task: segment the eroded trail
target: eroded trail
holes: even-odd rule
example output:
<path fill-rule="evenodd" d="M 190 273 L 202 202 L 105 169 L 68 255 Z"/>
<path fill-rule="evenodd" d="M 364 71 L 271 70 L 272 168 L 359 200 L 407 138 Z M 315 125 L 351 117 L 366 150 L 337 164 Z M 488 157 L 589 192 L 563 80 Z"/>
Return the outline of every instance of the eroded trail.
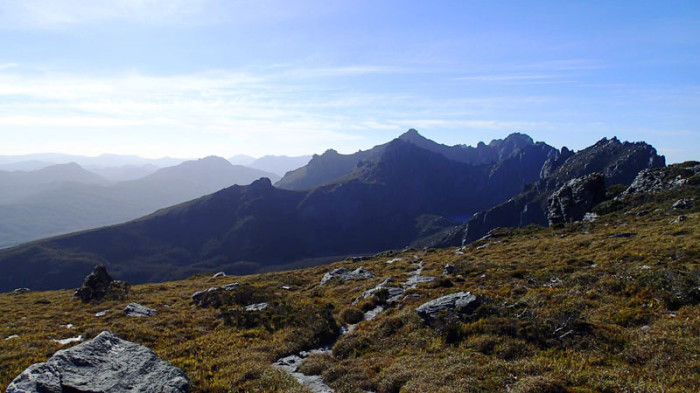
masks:
<path fill-rule="evenodd" d="M 299 372 L 299 368 L 305 359 L 312 354 L 330 354 L 333 343 L 329 345 L 291 355 L 278 359 L 272 366 L 282 369 L 291 375 L 302 385 L 315 393 L 334 393 L 333 389 L 324 383 L 321 375 L 307 375 Z M 353 302 L 354 305 L 362 299 L 369 297 L 376 292 L 383 289 L 387 289 L 389 296 L 387 300 L 387 306 L 401 300 L 406 291 L 416 288 L 419 284 L 434 281 L 434 277 L 426 276 L 422 276 L 423 268 L 423 260 L 418 260 L 411 266 L 416 268 L 408 272 L 408 279 L 398 286 L 390 286 L 391 278 L 388 278 L 373 288 L 366 291 Z M 364 313 L 363 321 L 341 328 L 340 335 L 352 332 L 360 324 L 366 321 L 372 320 L 385 310 L 386 306 L 381 305 Z"/>

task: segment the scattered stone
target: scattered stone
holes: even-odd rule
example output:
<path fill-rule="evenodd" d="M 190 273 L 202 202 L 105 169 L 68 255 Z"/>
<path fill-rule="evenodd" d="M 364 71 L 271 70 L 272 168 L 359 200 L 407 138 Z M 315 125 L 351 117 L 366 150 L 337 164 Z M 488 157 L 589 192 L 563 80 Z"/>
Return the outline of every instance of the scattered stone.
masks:
<path fill-rule="evenodd" d="M 642 217 L 647 215 L 650 213 L 646 210 L 640 210 L 634 215 L 637 217 Z"/>
<path fill-rule="evenodd" d="M 245 307 L 245 311 L 260 311 L 264 310 L 268 308 L 268 303 L 262 302 L 264 303 L 261 303 L 249 305 Z"/>
<path fill-rule="evenodd" d="M 684 221 L 688 218 L 684 215 L 680 215 L 675 219 L 669 222 L 672 223 L 679 223 Z"/>
<path fill-rule="evenodd" d="M 625 232 L 621 233 L 618 233 L 607 236 L 610 238 L 629 238 L 637 235 L 636 233 L 632 232 Z"/>
<path fill-rule="evenodd" d="M 353 257 L 352 256 L 351 261 L 357 263 L 355 262 L 360 262 L 368 260 L 370 260 L 374 257 L 368 256 L 356 256 L 358 257 Z"/>
<path fill-rule="evenodd" d="M 388 285 L 392 280 L 391 278 L 387 278 L 382 282 L 375 287 L 365 291 L 358 297 L 354 300 L 352 304 L 355 305 L 362 300 L 370 297 L 379 291 L 384 289 L 388 292 L 387 303 L 391 303 L 397 300 L 400 295 L 405 291 L 401 288 Z"/>
<path fill-rule="evenodd" d="M 125 300 L 130 289 L 130 285 L 128 282 L 116 281 L 109 275 L 104 265 L 97 265 L 94 269 L 84 280 L 80 288 L 76 291 L 74 296 L 85 303 L 98 303 L 105 299 L 112 300 Z"/>
<path fill-rule="evenodd" d="M 61 345 L 66 345 L 70 343 L 83 341 L 83 336 L 81 335 L 77 337 L 68 338 L 64 339 L 55 339 L 51 340 Z"/>
<path fill-rule="evenodd" d="M 694 199 L 690 198 L 686 198 L 688 199 L 680 199 L 672 204 L 672 209 L 689 209 L 693 207 L 694 203 Z"/>
<path fill-rule="evenodd" d="M 315 375 L 305 375 L 297 371 L 304 359 L 311 354 L 308 352 L 303 352 L 299 354 L 305 357 L 293 355 L 288 356 L 277 361 L 274 366 L 279 368 L 285 371 L 291 375 L 302 385 L 314 393 L 333 393 L 334 391 L 327 385 L 322 380 L 321 376 Z"/>
<path fill-rule="evenodd" d="M 281 287 L 281 289 L 286 290 L 291 290 L 291 288 L 292 287 L 285 285 Z"/>
<path fill-rule="evenodd" d="M 599 217 L 599 215 L 593 212 L 589 212 L 585 213 L 582 219 L 583 222 L 595 222 Z"/>
<path fill-rule="evenodd" d="M 191 297 L 194 303 L 202 307 L 206 307 L 212 304 L 218 304 L 220 300 L 220 293 L 227 291 L 231 291 L 237 288 L 239 284 L 236 282 L 217 287 L 212 287 L 206 290 L 202 291 L 195 292 Z"/>
<path fill-rule="evenodd" d="M 17 288 L 13 290 L 14 295 L 15 294 L 20 294 L 24 293 L 31 292 L 31 289 L 29 288 Z"/>
<path fill-rule="evenodd" d="M 547 201 L 547 216 L 550 226 L 552 225 L 583 220 L 586 212 L 590 212 L 593 207 L 605 199 L 605 183 L 604 176 L 599 173 L 594 173 L 589 175 L 573 179 L 567 182 L 556 191 L 551 194 Z"/>
<path fill-rule="evenodd" d="M 119 338 L 105 330 L 94 339 L 65 350 L 59 350 L 46 362 L 32 365 L 11 382 L 5 393 L 18 393 L 107 392 L 176 393 L 189 393 L 189 382 L 184 372 L 161 359 L 151 350 L 143 346 Z"/>
<path fill-rule="evenodd" d="M 333 270 L 325 274 L 320 282 L 321 286 L 336 277 L 342 280 L 348 280 L 369 278 L 373 278 L 374 275 L 362 267 L 356 269 L 352 271 L 346 268 L 342 267 Z"/>
<path fill-rule="evenodd" d="M 105 316 L 108 312 L 110 310 L 103 310 L 98 312 L 94 315 L 97 317 L 100 317 Z"/>
<path fill-rule="evenodd" d="M 642 331 L 649 331 L 651 329 L 650 326 L 646 325 L 643 325 L 641 328 Z"/>
<path fill-rule="evenodd" d="M 213 278 L 226 277 L 226 273 L 222 271 L 218 272 L 213 275 Z"/>
<path fill-rule="evenodd" d="M 150 317 L 156 314 L 156 310 L 152 309 L 136 303 L 129 303 L 124 310 L 124 312 L 127 316 L 136 317 Z"/>
<path fill-rule="evenodd" d="M 19 338 L 19 335 L 15 334 L 14 334 L 12 335 L 11 335 L 5 338 L 5 340 L 9 340 L 17 338 Z"/>
<path fill-rule="evenodd" d="M 63 327 L 69 329 L 73 329 L 74 327 L 75 326 L 71 323 L 63 325 L 60 325 L 60 327 Z"/>
<path fill-rule="evenodd" d="M 442 312 L 465 314 L 473 312 L 481 303 L 481 300 L 476 296 L 468 292 L 460 292 L 438 298 L 423 304 L 415 309 L 416 313 L 428 324 L 432 323 L 437 315 Z"/>
<path fill-rule="evenodd" d="M 403 260 L 403 258 L 394 258 L 392 259 L 387 261 L 386 264 L 392 264 L 396 262 L 399 262 Z"/>
<path fill-rule="evenodd" d="M 450 264 L 446 264 L 443 269 L 443 270 L 442 274 L 445 276 L 451 276 L 455 274 L 456 270 L 455 266 L 454 266 Z"/>
<path fill-rule="evenodd" d="M 477 247 L 475 248 L 478 250 L 484 249 L 490 246 L 490 243 L 488 242 L 484 244 Z"/>
<path fill-rule="evenodd" d="M 643 265 L 642 264 L 641 269 L 646 270 L 651 269 L 651 266 L 647 265 Z"/>

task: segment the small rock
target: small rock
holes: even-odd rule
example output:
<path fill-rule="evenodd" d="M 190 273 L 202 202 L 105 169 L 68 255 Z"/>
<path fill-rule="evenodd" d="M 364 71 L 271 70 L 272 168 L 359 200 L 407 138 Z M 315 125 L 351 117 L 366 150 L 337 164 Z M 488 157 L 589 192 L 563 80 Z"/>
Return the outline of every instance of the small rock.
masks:
<path fill-rule="evenodd" d="M 456 270 L 456 269 L 453 265 L 449 264 L 446 264 L 443 269 L 443 275 L 446 276 L 451 276 L 455 274 Z"/>
<path fill-rule="evenodd" d="M 217 287 L 212 287 L 206 290 L 202 291 L 195 292 L 191 297 L 194 303 L 202 307 L 206 307 L 213 304 L 214 305 L 218 304 L 221 300 L 220 297 L 221 292 L 227 291 L 231 291 L 238 287 L 239 284 L 236 282 Z"/>
<path fill-rule="evenodd" d="M 81 334 L 80 336 L 76 337 L 69 338 L 63 339 L 55 339 L 51 340 L 61 345 L 64 345 L 75 342 L 79 342 L 83 341 L 83 338 Z"/>
<path fill-rule="evenodd" d="M 650 330 L 650 326 L 646 325 L 643 325 L 641 328 L 642 331 L 648 331 Z"/>
<path fill-rule="evenodd" d="M 63 325 L 60 325 L 60 327 L 63 327 L 69 329 L 73 329 L 74 327 L 75 326 L 71 323 Z"/>
<path fill-rule="evenodd" d="M 599 217 L 599 215 L 595 213 L 591 212 L 586 212 L 588 213 L 585 213 L 582 219 L 583 222 L 595 222 Z"/>
<path fill-rule="evenodd" d="M 222 271 L 218 272 L 213 275 L 213 278 L 226 277 L 226 273 Z"/>
<path fill-rule="evenodd" d="M 677 223 L 685 221 L 688 218 L 684 215 L 680 215 L 675 219 L 669 222 L 672 223 Z"/>
<path fill-rule="evenodd" d="M 184 372 L 159 358 L 153 351 L 140 345 L 121 339 L 106 331 L 101 333 L 94 339 L 67 349 L 58 351 L 46 362 L 32 365 L 13 380 L 7 388 L 6 393 L 29 393 L 40 392 L 49 393 L 72 392 L 130 392 L 153 393 L 189 393 L 189 382 Z"/>
<path fill-rule="evenodd" d="M 156 314 L 156 310 L 152 309 L 136 303 L 131 303 L 124 308 L 124 312 L 127 316 L 136 317 L 150 317 Z"/>
<path fill-rule="evenodd" d="M 221 286 L 220 288 L 225 291 L 231 291 L 235 289 L 239 286 L 239 283 L 235 282 L 236 283 L 232 283 Z"/>
<path fill-rule="evenodd" d="M 15 334 L 14 334 L 12 335 L 11 335 L 5 338 L 5 340 L 9 340 L 17 338 L 19 338 L 19 335 Z"/>
<path fill-rule="evenodd" d="M 632 232 L 624 232 L 622 233 L 618 233 L 607 236 L 610 238 L 627 238 L 632 237 L 637 235 L 636 233 Z"/>
<path fill-rule="evenodd" d="M 108 312 L 110 310 L 103 310 L 98 312 L 94 315 L 97 317 L 100 317 L 105 316 Z"/>
<path fill-rule="evenodd" d="M 245 311 L 260 311 L 264 310 L 268 308 L 268 303 L 262 302 L 264 303 L 261 303 L 249 305 L 245 307 Z"/>
<path fill-rule="evenodd" d="M 469 292 L 460 292 L 438 298 L 423 304 L 414 310 L 426 323 L 430 324 L 434 320 L 438 313 L 444 312 L 464 314 L 473 312 L 481 303 L 481 300 Z"/>
<path fill-rule="evenodd" d="M 330 272 L 326 273 L 323 277 L 320 283 L 322 285 L 334 278 L 339 278 L 342 280 L 348 280 L 368 278 L 373 278 L 374 275 L 362 267 L 360 267 L 352 271 L 343 267 L 335 269 Z"/>
<path fill-rule="evenodd" d="M 636 217 L 640 217 L 648 215 L 650 213 L 646 210 L 639 210 L 635 215 Z"/>
<path fill-rule="evenodd" d="M 386 264 L 392 264 L 396 262 L 399 262 L 403 260 L 403 258 L 394 258 L 392 259 L 387 261 Z"/>
<path fill-rule="evenodd" d="M 694 199 L 690 198 L 686 198 L 688 199 L 680 199 L 674 203 L 673 202 L 672 209 L 689 209 L 693 207 L 694 203 Z"/>
<path fill-rule="evenodd" d="M 291 290 L 291 288 L 292 287 L 285 285 L 281 287 L 281 289 L 286 290 Z"/>
<path fill-rule="evenodd" d="M 14 295 L 15 294 L 20 294 L 24 293 L 31 292 L 31 289 L 27 288 L 17 288 L 13 290 Z"/>

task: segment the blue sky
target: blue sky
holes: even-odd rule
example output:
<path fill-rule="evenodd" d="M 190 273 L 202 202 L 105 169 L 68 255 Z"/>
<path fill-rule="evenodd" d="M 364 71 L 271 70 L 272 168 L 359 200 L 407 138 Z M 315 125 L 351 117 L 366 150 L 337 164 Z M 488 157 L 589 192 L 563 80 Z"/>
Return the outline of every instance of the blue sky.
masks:
<path fill-rule="evenodd" d="M 50 151 L 92 155 L 110 153 L 184 157 L 320 153 L 329 147 L 348 153 L 390 140 L 411 127 L 441 143 L 471 145 L 521 131 L 557 147 L 583 148 L 604 137 L 650 142 L 671 162 L 700 158 L 700 7 L 699 1 L 528 1 L 333 1 L 137 0 L 119 1 L 73 0 L 0 1 L 0 154 L 19 154 Z"/>

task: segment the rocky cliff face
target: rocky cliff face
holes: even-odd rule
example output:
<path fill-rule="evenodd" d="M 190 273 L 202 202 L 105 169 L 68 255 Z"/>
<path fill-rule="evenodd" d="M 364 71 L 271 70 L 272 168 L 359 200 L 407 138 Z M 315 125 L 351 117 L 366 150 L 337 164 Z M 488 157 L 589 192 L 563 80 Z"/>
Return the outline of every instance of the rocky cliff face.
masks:
<path fill-rule="evenodd" d="M 570 222 L 579 221 L 584 217 L 585 213 L 590 212 L 593 207 L 605 199 L 605 184 L 603 175 L 599 173 L 594 173 L 587 176 L 570 180 L 548 197 L 547 218 L 550 226 L 552 225 Z"/>
<path fill-rule="evenodd" d="M 566 200 L 555 198 L 555 205 L 550 212 L 548 201 L 552 195 L 569 181 L 596 173 L 602 174 L 606 186 L 617 184 L 630 184 L 641 170 L 665 166 L 665 158 L 658 155 L 654 147 L 642 142 L 633 143 L 621 142 L 616 138 L 609 139 L 603 138 L 592 146 L 575 153 L 565 148 L 560 152 L 547 160 L 542 167 L 539 180 L 529 186 L 525 191 L 503 203 L 476 214 L 464 225 L 459 229 L 449 231 L 447 235 L 434 245 L 441 246 L 466 244 L 479 239 L 493 229 L 499 227 L 517 227 L 532 224 L 547 225 L 551 222 L 547 214 L 551 213 L 555 222 L 579 216 L 578 210 L 562 215 L 561 211 L 562 203 L 569 204 Z M 593 194 L 587 198 L 598 199 Z M 561 197 L 567 192 L 562 190 Z M 557 207 L 560 212 L 555 214 Z"/>

